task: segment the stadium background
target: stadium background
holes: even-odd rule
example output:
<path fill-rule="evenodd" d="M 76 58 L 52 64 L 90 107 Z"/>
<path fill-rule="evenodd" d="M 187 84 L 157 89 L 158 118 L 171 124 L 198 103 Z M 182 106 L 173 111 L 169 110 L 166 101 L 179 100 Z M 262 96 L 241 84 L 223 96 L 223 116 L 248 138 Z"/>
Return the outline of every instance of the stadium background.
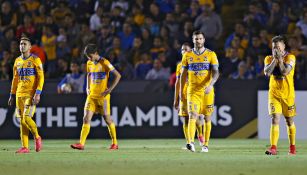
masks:
<path fill-rule="evenodd" d="M 181 123 L 178 118 L 176 111 L 172 108 L 175 64 L 180 60 L 180 47 L 183 42 L 191 42 L 191 32 L 196 29 L 202 30 L 206 35 L 206 47 L 217 52 L 220 63 L 221 77 L 216 86 L 216 109 L 213 118 L 212 138 L 252 138 L 258 136 L 258 117 L 266 117 L 263 111 L 259 116 L 258 99 L 258 90 L 268 90 L 268 81 L 263 75 L 263 59 L 265 55 L 270 54 L 270 38 L 278 33 L 288 37 L 288 51 L 296 55 L 297 59 L 295 78 L 296 90 L 306 90 L 307 66 L 307 48 L 307 9 L 306 2 L 302 0 L 265 1 L 259 0 L 201 0 L 197 1 L 175 0 L 97 1 L 82 0 L 56 1 L 38 1 L 34 0 L 22 1 L 14 1 L 1 1 L 0 40 L 0 60 L 1 64 L 0 77 L 0 138 L 15 139 L 19 137 L 17 123 L 14 117 L 14 109 L 6 107 L 12 75 L 12 65 L 19 54 L 18 39 L 22 33 L 26 33 L 32 40 L 34 46 L 33 53 L 38 54 L 44 63 L 46 79 L 41 102 L 38 107 L 36 117 L 42 138 L 78 138 L 82 119 L 85 94 L 57 94 L 57 85 L 60 81 L 69 71 L 69 64 L 73 61 L 80 62 L 82 72 L 86 61 L 81 54 L 84 46 L 88 43 L 97 43 L 100 49 L 100 54 L 108 58 L 122 74 L 122 79 L 119 85 L 112 94 L 112 116 L 118 126 L 118 138 L 183 138 Z M 102 125 L 100 118 L 95 117 L 89 138 L 107 138 L 107 129 L 101 130 Z M 155 62 L 160 63 L 165 74 L 157 79 L 145 75 L 152 69 L 156 68 Z M 297 123 L 307 123 L 303 117 L 304 113 L 298 113 L 303 120 Z M 301 99 L 297 103 L 303 104 L 305 100 Z M 307 131 L 300 131 L 298 125 L 298 133 Z"/>

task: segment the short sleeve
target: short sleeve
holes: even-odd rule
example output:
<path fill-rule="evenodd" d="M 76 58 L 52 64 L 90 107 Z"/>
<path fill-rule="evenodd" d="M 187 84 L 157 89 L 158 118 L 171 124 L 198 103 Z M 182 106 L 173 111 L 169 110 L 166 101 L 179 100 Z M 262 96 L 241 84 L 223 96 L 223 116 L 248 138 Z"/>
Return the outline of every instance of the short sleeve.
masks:
<path fill-rule="evenodd" d="M 293 68 L 295 65 L 296 60 L 295 56 L 291 54 L 292 55 L 289 55 L 286 57 L 285 64 L 289 65 Z"/>
<path fill-rule="evenodd" d="M 182 60 L 182 68 L 188 69 L 186 68 L 188 68 L 188 64 L 187 53 L 185 53 L 184 55 L 183 53 Z"/>
<path fill-rule="evenodd" d="M 89 60 L 86 65 L 86 69 L 87 73 L 90 73 L 89 64 Z"/>
<path fill-rule="evenodd" d="M 272 56 L 266 56 L 264 60 L 264 65 L 266 66 L 270 64 L 272 62 L 271 57 Z"/>
<path fill-rule="evenodd" d="M 180 63 L 179 63 L 176 68 L 176 78 L 179 78 L 181 73 L 182 64 Z"/>
<path fill-rule="evenodd" d="M 218 67 L 219 64 L 216 53 L 214 52 L 212 52 L 211 57 L 210 64 L 213 65 L 217 65 Z"/>
<path fill-rule="evenodd" d="M 113 65 L 106 59 L 104 59 L 104 62 L 103 60 L 105 67 L 106 65 L 106 67 L 108 71 L 109 72 L 113 71 L 115 69 Z"/>

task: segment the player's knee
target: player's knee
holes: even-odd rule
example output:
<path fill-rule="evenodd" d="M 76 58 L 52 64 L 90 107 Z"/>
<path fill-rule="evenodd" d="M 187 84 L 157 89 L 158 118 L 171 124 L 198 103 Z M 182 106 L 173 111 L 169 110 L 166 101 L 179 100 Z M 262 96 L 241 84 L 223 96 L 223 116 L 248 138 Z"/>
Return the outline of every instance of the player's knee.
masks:
<path fill-rule="evenodd" d="M 192 112 L 189 114 L 189 118 L 192 119 L 196 119 L 198 115 L 194 112 Z"/>
<path fill-rule="evenodd" d="M 109 117 L 104 117 L 106 124 L 109 125 L 113 123 L 112 119 Z"/>
<path fill-rule="evenodd" d="M 279 123 L 280 117 L 278 115 L 274 114 L 271 116 L 272 120 L 272 124 L 274 125 L 278 125 Z"/>
<path fill-rule="evenodd" d="M 89 117 L 85 116 L 83 118 L 83 123 L 85 124 L 89 124 L 90 122 L 90 121 Z"/>
<path fill-rule="evenodd" d="M 291 126 L 293 123 L 293 118 L 289 117 L 285 117 L 285 119 L 287 126 Z"/>

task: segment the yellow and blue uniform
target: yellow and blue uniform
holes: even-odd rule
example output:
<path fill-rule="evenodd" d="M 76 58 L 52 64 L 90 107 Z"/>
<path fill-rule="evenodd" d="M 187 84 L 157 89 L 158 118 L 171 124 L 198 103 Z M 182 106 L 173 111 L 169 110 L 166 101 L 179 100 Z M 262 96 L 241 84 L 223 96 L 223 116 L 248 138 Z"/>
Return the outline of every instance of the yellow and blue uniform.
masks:
<path fill-rule="evenodd" d="M 188 107 L 188 112 L 191 113 L 202 114 L 208 116 L 212 114 L 214 107 L 214 88 L 209 94 L 205 94 L 205 88 L 210 84 L 212 77 L 212 67 L 219 65 L 216 53 L 206 48 L 203 52 L 199 54 L 195 53 L 193 48 L 192 51 L 184 53 L 182 60 L 182 68 L 187 69 L 188 73 L 187 99 Z"/>
<path fill-rule="evenodd" d="M 32 54 L 28 58 L 24 58 L 20 56 L 16 58 L 13 69 L 13 75 L 14 73 L 11 89 L 11 94 L 16 96 L 16 111 L 17 117 L 22 117 L 23 115 L 31 117 L 35 114 L 35 105 L 32 104 L 32 99 L 34 94 L 41 94 L 44 82 L 44 78 L 43 67 L 40 58 Z"/>
<path fill-rule="evenodd" d="M 284 58 L 284 64 L 287 66 L 291 66 L 292 68 L 289 74 L 287 75 L 282 75 L 280 71 L 279 67 L 277 64 L 273 71 L 271 77 L 270 75 L 269 92 L 268 101 L 269 101 L 268 105 L 269 113 L 270 115 L 275 114 L 282 114 L 287 117 L 292 117 L 296 115 L 295 99 L 294 80 L 293 78 L 294 76 L 296 60 L 295 56 L 292 54 L 287 54 Z M 273 59 L 273 57 L 272 56 L 267 56 L 265 59 L 265 66 L 270 65 Z"/>
<path fill-rule="evenodd" d="M 178 115 L 183 117 L 188 116 L 187 103 L 187 83 L 186 83 L 183 89 L 183 93 L 184 99 L 180 99 L 179 104 L 179 111 Z M 180 77 L 182 70 L 182 64 L 181 62 L 177 64 L 176 71 L 176 78 L 179 79 L 180 79 Z"/>
<path fill-rule="evenodd" d="M 107 85 L 109 77 L 109 73 L 114 70 L 114 68 L 112 64 L 106 59 L 101 57 L 97 62 L 89 61 L 87 63 L 87 71 L 90 76 L 90 92 L 87 98 L 85 105 L 85 110 L 87 110 L 104 115 L 110 115 L 110 94 L 104 97 L 102 97 L 102 93 L 107 89 Z"/>
<path fill-rule="evenodd" d="M 13 77 L 11 89 L 11 96 L 16 96 L 16 116 L 20 118 L 20 135 L 22 147 L 27 148 L 29 147 L 29 141 L 28 136 L 30 131 L 37 140 L 40 137 L 38 133 L 37 127 L 35 123 L 32 118 L 35 112 L 36 106 L 32 102 L 34 94 L 41 94 L 44 82 L 44 78 L 43 67 L 40 58 L 30 53 L 30 56 L 26 58 L 20 56 L 16 58 L 13 69 Z"/>

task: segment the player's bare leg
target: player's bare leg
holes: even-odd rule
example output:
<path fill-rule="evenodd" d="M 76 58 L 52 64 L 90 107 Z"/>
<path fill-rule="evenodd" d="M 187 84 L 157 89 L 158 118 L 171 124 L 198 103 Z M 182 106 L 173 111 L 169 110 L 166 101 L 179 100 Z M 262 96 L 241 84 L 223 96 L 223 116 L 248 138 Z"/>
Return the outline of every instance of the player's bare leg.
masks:
<path fill-rule="evenodd" d="M 103 115 L 103 117 L 108 127 L 109 133 L 112 140 L 112 143 L 109 149 L 111 150 L 115 150 L 118 149 L 118 146 L 116 134 L 116 128 L 114 123 L 113 120 L 112 120 L 110 115 Z"/>
<path fill-rule="evenodd" d="M 211 123 L 211 115 L 209 116 L 204 116 L 205 123 L 204 126 L 204 130 L 203 132 L 205 137 L 204 142 L 204 144 L 202 148 L 201 152 L 206 152 L 210 151 L 208 149 L 208 147 L 210 137 L 212 124 Z"/>
<path fill-rule="evenodd" d="M 279 123 L 281 114 L 272 114 L 271 116 L 272 122 L 270 132 L 270 143 L 271 147 L 266 150 L 265 154 L 270 155 L 277 155 L 277 145 L 279 137 Z"/>
<path fill-rule="evenodd" d="M 93 116 L 94 112 L 87 110 L 84 111 L 83 124 L 82 129 L 80 135 L 80 139 L 79 143 L 72 144 L 71 147 L 71 148 L 76 149 L 83 150 L 84 148 L 85 142 L 88 135 L 90 131 L 90 123 Z"/>
<path fill-rule="evenodd" d="M 295 141 L 296 133 L 296 127 L 293 121 L 293 117 L 285 117 L 285 119 L 287 126 L 287 130 L 289 142 L 289 150 L 288 154 L 291 155 L 295 155 L 296 153 Z"/>

